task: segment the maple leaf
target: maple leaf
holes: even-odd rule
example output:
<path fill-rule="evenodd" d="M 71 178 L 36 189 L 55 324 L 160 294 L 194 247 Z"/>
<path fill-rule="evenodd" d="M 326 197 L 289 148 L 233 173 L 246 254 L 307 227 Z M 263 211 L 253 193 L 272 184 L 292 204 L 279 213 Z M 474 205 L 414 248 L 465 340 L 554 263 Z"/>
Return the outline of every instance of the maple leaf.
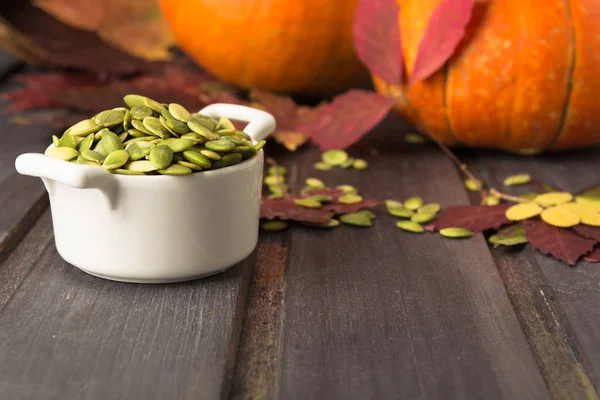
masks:
<path fill-rule="evenodd" d="M 329 211 L 332 211 L 336 214 L 341 214 L 354 213 L 359 211 L 365 208 L 370 208 L 374 207 L 383 203 L 382 201 L 371 199 L 367 199 L 354 204 L 332 203 L 326 204 L 322 206 L 322 209 Z"/>
<path fill-rule="evenodd" d="M 595 241 L 600 243 L 600 227 L 589 226 L 587 225 L 581 225 L 581 224 L 573 227 L 572 229 L 579 235 L 589 239 L 595 240 Z"/>
<path fill-rule="evenodd" d="M 311 140 L 323 150 L 332 149 L 343 149 L 355 143 L 374 127 L 387 115 L 394 103 L 394 100 L 369 91 L 352 89 L 334 98 L 331 104 L 324 107 L 313 121 L 301 126 L 300 130 L 310 136 Z"/>
<path fill-rule="evenodd" d="M 600 246 L 596 246 L 593 251 L 584 257 L 584 260 L 588 262 L 595 263 L 600 262 Z"/>
<path fill-rule="evenodd" d="M 443 0 L 435 9 L 430 18 L 420 43 L 410 79 L 409 80 L 409 85 L 427 78 L 441 67 L 454 53 L 465 33 L 466 26 L 470 19 L 473 7 L 477 0 Z"/>
<path fill-rule="evenodd" d="M 322 103 L 315 107 L 299 106 L 293 101 L 291 97 L 272 93 L 264 90 L 256 89 L 252 89 L 249 93 L 249 97 L 253 101 L 252 106 L 266 111 L 272 114 L 276 121 L 277 125 L 276 131 L 272 135 L 276 141 L 291 151 L 296 151 L 301 146 L 308 141 L 309 136 L 299 130 L 299 127 L 312 121 L 327 103 Z"/>
<path fill-rule="evenodd" d="M 294 204 L 293 197 L 277 198 L 269 198 L 261 197 L 260 218 L 272 219 L 277 218 L 284 220 L 292 220 L 300 222 L 318 223 L 322 223 L 326 222 L 332 218 L 335 212 L 321 208 L 308 208 Z"/>
<path fill-rule="evenodd" d="M 481 232 L 491 229 L 497 229 L 504 225 L 513 222 L 506 218 L 505 211 L 512 205 L 508 204 L 501 204 L 493 206 L 458 206 L 445 208 L 435 220 L 433 223 L 424 228 L 429 231 L 437 231 L 441 229 L 452 227 L 456 227 L 468 229 L 474 232 Z"/>
<path fill-rule="evenodd" d="M 403 71 L 403 57 L 401 43 L 399 21 L 399 8 L 396 0 L 361 0 L 356 9 L 353 24 L 353 33 L 354 47 L 360 60 L 366 65 L 371 72 L 389 83 L 400 85 Z"/>
<path fill-rule="evenodd" d="M 539 219 L 531 219 L 523 221 L 523 227 L 526 233 L 526 237 L 532 246 L 543 253 L 548 254 L 570 265 L 575 265 L 578 259 L 592 251 L 596 242 L 581 236 L 576 233 L 571 229 L 560 228 L 548 224 Z"/>

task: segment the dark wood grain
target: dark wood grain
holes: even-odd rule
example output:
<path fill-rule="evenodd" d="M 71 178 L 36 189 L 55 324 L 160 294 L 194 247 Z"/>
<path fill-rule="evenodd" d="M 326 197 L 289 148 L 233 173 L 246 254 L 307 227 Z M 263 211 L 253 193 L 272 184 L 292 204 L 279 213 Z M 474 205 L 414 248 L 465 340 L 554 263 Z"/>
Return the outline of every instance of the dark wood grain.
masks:
<path fill-rule="evenodd" d="M 0 291 L 3 308 L 0 313 L 0 390 L 3 398 L 44 399 L 80 398 L 85 399 L 214 399 L 228 396 L 233 374 L 246 291 L 252 265 L 256 262 L 254 257 L 220 275 L 193 282 L 165 285 L 145 285 L 117 283 L 89 276 L 63 261 L 57 253 L 51 235 L 49 214 L 45 214 L 1 268 L 2 287 L 17 287 L 13 294 Z"/>
<path fill-rule="evenodd" d="M 403 232 L 395 227 L 395 219 L 380 210 L 373 228 L 365 229 L 344 226 L 332 231 L 301 229 L 292 232 L 290 256 L 286 270 L 280 396 L 285 399 L 335 399 L 440 398 L 533 399 L 548 398 L 549 394 L 514 312 L 483 237 L 479 235 L 471 240 L 448 240 L 433 234 L 416 235 Z M 367 171 L 337 170 L 326 172 L 313 171 L 312 166 L 319 156 L 317 151 L 304 152 L 301 158 L 296 190 L 309 175 L 321 178 L 329 185 L 348 183 L 357 186 L 366 197 L 403 199 L 418 193 L 428 201 L 446 204 L 466 204 L 467 198 L 455 169 L 440 152 L 430 147 L 407 147 L 389 138 L 402 137 L 392 130 L 385 139 L 372 138 L 370 143 L 380 156 L 366 158 L 371 165 Z"/>
<path fill-rule="evenodd" d="M 600 270 L 597 264 L 581 262 L 574 268 L 533 250 L 530 246 L 514 249 L 497 249 L 492 252 L 514 307 L 554 398 L 596 398 L 600 387 L 600 294 L 598 284 L 600 280 Z M 537 179 L 561 189 L 575 192 L 600 182 L 600 149 L 532 157 L 522 157 L 496 152 L 485 152 L 477 157 L 466 153 L 463 158 L 476 169 L 489 184 L 501 188 L 504 177 L 514 173 L 527 172 Z M 531 185 L 517 188 L 502 188 L 510 193 L 517 194 L 533 190 Z"/>

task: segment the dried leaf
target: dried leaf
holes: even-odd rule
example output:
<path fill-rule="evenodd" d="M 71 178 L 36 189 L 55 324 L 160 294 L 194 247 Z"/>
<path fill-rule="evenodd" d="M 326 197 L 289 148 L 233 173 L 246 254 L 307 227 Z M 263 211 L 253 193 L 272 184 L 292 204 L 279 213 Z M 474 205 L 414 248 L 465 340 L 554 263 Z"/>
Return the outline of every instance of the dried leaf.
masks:
<path fill-rule="evenodd" d="M 97 33 L 99 37 L 116 48 L 133 55 L 148 60 L 164 60 L 169 59 L 169 48 L 175 43 L 171 32 L 163 16 L 156 0 L 138 0 L 134 1 L 118 0 L 34 0 L 33 4 L 64 23 L 76 28 Z"/>
<path fill-rule="evenodd" d="M 595 263 L 600 262 L 600 246 L 597 246 L 593 251 L 584 257 L 584 260 L 591 263 Z"/>
<path fill-rule="evenodd" d="M 374 207 L 383 203 L 382 201 L 376 200 L 371 200 L 363 200 L 357 203 L 352 204 L 332 203 L 326 204 L 322 206 L 322 209 L 327 210 L 331 210 L 336 214 L 340 214 L 355 213 L 361 210 L 366 208 L 370 208 Z"/>
<path fill-rule="evenodd" d="M 395 100 L 367 91 L 353 89 L 334 98 L 333 102 L 324 108 L 313 121 L 299 128 L 306 133 L 322 150 L 333 149 L 343 149 L 355 143 L 382 120 L 388 114 Z"/>
<path fill-rule="evenodd" d="M 559 228 L 548 224 L 538 219 L 523 221 L 523 226 L 525 230 L 527 239 L 533 247 L 545 254 L 548 254 L 570 265 L 575 265 L 578 259 L 592 251 L 595 241 L 580 236 L 571 229 Z"/>
<path fill-rule="evenodd" d="M 448 59 L 454 54 L 455 50 L 465 34 L 465 28 L 471 16 L 472 8 L 477 0 L 443 0 L 436 8 L 430 18 L 427 27 L 421 40 L 410 79 L 409 85 L 427 78 L 445 64 Z"/>
<path fill-rule="evenodd" d="M 599 243 L 600 243 L 600 227 L 597 227 L 585 225 L 577 225 L 572 228 L 576 233 L 583 237 L 594 240 Z"/>
<path fill-rule="evenodd" d="M 277 218 L 284 220 L 292 220 L 301 222 L 320 223 L 327 222 L 334 215 L 333 211 L 325 210 L 321 208 L 308 208 L 300 206 L 294 203 L 294 197 L 284 198 L 267 198 L 263 197 L 261 199 L 260 218 L 272 219 Z"/>
<path fill-rule="evenodd" d="M 361 0 L 356 9 L 353 26 L 354 47 L 360 60 L 366 65 L 371 72 L 391 84 L 400 85 L 403 71 L 403 57 L 401 43 L 399 21 L 399 8 L 396 0 Z"/>
<path fill-rule="evenodd" d="M 505 217 L 505 212 L 512 204 L 502 204 L 494 206 L 456 206 L 443 209 L 438 218 L 431 224 L 424 228 L 429 231 L 438 231 L 443 228 L 456 227 L 468 229 L 474 232 L 481 232 L 490 229 L 497 229 L 512 222 Z"/>

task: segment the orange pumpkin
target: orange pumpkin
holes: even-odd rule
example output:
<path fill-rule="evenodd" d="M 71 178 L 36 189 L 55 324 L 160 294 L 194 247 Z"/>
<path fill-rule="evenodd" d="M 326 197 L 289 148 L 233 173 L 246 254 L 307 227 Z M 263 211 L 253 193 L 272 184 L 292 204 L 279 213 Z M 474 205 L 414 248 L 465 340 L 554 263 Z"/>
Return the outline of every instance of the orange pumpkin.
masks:
<path fill-rule="evenodd" d="M 223 80 L 245 88 L 255 87 L 280 92 L 327 95 L 339 92 L 349 87 L 368 82 L 369 76 L 367 70 L 358 60 L 352 44 L 352 23 L 357 0 L 303 0 L 299 1 L 281 0 L 160 0 L 161 8 L 180 48 L 205 69 Z"/>
<path fill-rule="evenodd" d="M 464 38 L 456 52 L 446 65 L 429 78 L 410 87 L 390 85 L 375 76 L 373 80 L 378 91 L 398 98 L 395 109 L 427 134 L 434 135 L 447 144 L 501 149 L 527 154 L 587 147 L 600 143 L 600 31 L 600 3 L 596 0 L 551 1 L 547 0 L 492 0 L 476 4 Z M 401 40 L 407 76 L 411 74 L 419 44 L 430 16 L 441 0 L 397 0 L 400 7 Z"/>

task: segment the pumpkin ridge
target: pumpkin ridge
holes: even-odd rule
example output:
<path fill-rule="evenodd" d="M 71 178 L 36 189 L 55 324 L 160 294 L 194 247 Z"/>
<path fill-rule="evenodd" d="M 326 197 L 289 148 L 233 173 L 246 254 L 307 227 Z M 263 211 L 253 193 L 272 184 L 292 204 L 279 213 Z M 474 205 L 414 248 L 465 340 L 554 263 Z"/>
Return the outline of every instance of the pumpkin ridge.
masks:
<path fill-rule="evenodd" d="M 443 67 L 443 98 L 444 116 L 448 130 L 449 135 L 454 139 L 454 145 L 459 147 L 463 145 L 462 141 L 458 137 L 455 133 L 452 125 L 452 121 L 449 114 L 448 97 L 448 93 L 447 89 L 448 83 L 449 69 L 450 67 L 448 62 L 446 62 Z"/>
<path fill-rule="evenodd" d="M 573 89 L 573 80 L 576 62 L 576 44 L 574 24 L 570 0 L 565 0 L 566 14 L 568 18 L 571 37 L 569 50 L 570 52 L 569 59 L 570 63 L 568 71 L 567 86 L 567 90 L 558 131 L 543 151 L 550 151 L 558 142 L 565 130 L 570 107 L 570 102 Z"/>

